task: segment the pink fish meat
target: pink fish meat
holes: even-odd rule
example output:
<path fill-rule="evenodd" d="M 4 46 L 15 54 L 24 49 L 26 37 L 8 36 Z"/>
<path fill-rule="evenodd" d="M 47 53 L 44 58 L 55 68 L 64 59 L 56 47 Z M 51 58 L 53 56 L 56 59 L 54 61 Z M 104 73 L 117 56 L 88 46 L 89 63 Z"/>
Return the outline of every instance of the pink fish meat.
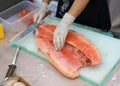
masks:
<path fill-rule="evenodd" d="M 35 39 L 38 47 L 44 54 L 47 57 L 51 64 L 65 76 L 73 79 L 79 76 L 79 74 L 78 70 L 83 67 L 86 66 L 93 66 L 101 63 L 102 62 L 99 51 L 93 43 L 84 36 L 81 34 L 76 32 L 70 31 L 69 32 L 67 36 L 66 41 L 64 47 L 61 51 L 56 51 L 54 46 L 53 43 L 53 33 L 56 27 L 55 25 L 47 24 L 42 24 L 44 25 L 40 25 L 37 29 L 37 32 L 35 36 Z"/>

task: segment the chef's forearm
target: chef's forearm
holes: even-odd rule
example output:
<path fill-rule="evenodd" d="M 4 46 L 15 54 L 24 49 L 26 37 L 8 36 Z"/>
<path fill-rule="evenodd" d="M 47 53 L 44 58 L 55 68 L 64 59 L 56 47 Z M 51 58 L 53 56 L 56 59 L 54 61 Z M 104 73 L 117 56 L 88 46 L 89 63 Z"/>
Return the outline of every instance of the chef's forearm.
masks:
<path fill-rule="evenodd" d="M 80 14 L 85 8 L 89 2 L 91 0 L 74 0 L 74 2 L 71 7 L 69 11 L 67 12 L 76 18 L 77 17 L 79 16 L 77 15 L 81 15 Z"/>

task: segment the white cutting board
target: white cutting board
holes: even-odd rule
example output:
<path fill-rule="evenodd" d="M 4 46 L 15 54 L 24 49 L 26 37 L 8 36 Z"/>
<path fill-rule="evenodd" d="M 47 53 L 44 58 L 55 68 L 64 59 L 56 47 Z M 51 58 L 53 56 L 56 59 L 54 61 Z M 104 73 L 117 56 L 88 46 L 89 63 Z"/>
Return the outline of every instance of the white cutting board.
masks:
<path fill-rule="evenodd" d="M 99 50 L 102 58 L 103 63 L 97 66 L 91 67 L 85 67 L 80 69 L 79 72 L 80 76 L 79 78 L 84 80 L 94 85 L 95 86 L 103 86 L 103 85 L 105 81 L 108 77 L 115 67 L 120 61 L 120 40 L 98 33 L 88 30 L 83 27 L 82 27 L 79 25 L 73 24 L 70 28 L 75 31 L 82 34 L 92 41 Z M 37 49 L 37 47 L 32 33 L 29 34 L 22 39 L 15 43 L 15 45 L 22 47 L 22 49 L 23 49 L 34 55 L 36 55 L 40 57 L 40 58 L 44 58 L 46 59 L 44 55 L 42 54 L 40 54 L 36 53 Z M 46 20 L 47 23 L 49 23 L 57 25 L 59 21 L 58 19 L 51 17 L 47 17 Z M 90 28 L 89 26 L 88 28 Z"/>

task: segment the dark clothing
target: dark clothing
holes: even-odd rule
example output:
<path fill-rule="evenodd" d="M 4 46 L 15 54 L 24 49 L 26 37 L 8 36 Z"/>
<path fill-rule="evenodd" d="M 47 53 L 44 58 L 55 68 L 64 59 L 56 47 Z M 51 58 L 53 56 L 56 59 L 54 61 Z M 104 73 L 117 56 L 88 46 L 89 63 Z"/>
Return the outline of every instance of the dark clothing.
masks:
<path fill-rule="evenodd" d="M 97 28 L 102 30 L 107 31 L 109 30 L 111 26 L 111 22 L 110 17 L 109 10 L 107 2 L 107 0 L 90 0 L 90 1 L 82 13 L 76 18 L 75 22 L 81 24 Z M 73 0 L 59 0 L 58 5 L 56 16 L 57 17 L 62 18 L 66 11 L 67 13 L 73 3 L 75 1 Z"/>
<path fill-rule="evenodd" d="M 24 0 L 0 0 L 0 12 L 4 11 L 5 10 L 18 3 Z"/>

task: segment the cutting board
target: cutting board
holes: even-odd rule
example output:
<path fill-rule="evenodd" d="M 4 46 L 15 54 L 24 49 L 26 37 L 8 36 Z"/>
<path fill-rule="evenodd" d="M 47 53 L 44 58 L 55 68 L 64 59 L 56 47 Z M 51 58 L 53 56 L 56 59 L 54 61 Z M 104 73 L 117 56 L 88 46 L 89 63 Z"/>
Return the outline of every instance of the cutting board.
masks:
<path fill-rule="evenodd" d="M 85 67 L 80 69 L 79 72 L 79 78 L 85 81 L 90 83 L 95 86 L 103 86 L 105 81 L 107 80 L 107 79 L 118 64 L 119 64 L 120 60 L 120 40 L 95 32 L 89 29 L 94 29 L 94 28 L 81 25 L 77 24 L 75 24 L 75 23 L 70 26 L 70 29 L 82 34 L 92 41 L 93 44 L 98 48 L 101 55 L 102 61 L 103 61 L 102 64 L 98 65 L 99 66 L 89 67 Z M 16 42 L 17 43 L 12 43 L 9 45 L 13 46 L 17 46 L 22 47 L 20 48 L 30 53 L 31 54 L 36 56 L 42 59 L 48 60 L 47 59 L 42 53 L 39 53 L 38 55 L 37 51 L 37 47 L 35 42 L 34 37 L 32 33 L 29 34 L 22 39 Z M 47 23 L 48 23 L 56 25 L 59 23 L 59 19 L 58 19 L 54 17 L 50 17 L 50 16 L 45 19 L 46 24 Z"/>

